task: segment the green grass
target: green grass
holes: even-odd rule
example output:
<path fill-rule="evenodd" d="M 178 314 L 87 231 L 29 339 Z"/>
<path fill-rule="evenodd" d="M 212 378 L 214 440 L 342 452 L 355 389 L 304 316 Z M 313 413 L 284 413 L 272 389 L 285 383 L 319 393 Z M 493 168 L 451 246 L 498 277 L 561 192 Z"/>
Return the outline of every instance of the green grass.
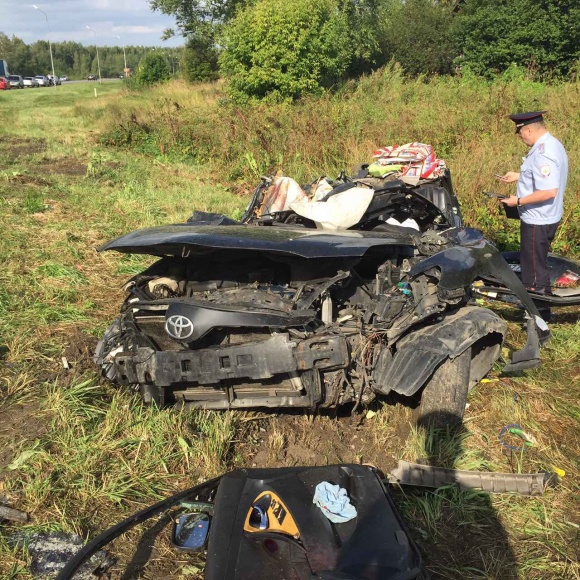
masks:
<path fill-rule="evenodd" d="M 576 85 L 498 84 L 464 83 L 459 79 L 433 79 L 432 83 L 408 82 L 388 69 L 337 95 L 288 107 L 258 108 L 232 111 L 220 105 L 220 85 L 189 87 L 177 83 L 147 92 L 125 92 L 120 82 L 97 86 L 82 83 L 35 91 L 12 91 L 0 94 L 0 114 L 12 122 L 0 126 L 0 207 L 5 222 L 0 242 L 0 419 L 22 417 L 8 436 L 0 429 L 0 447 L 11 453 L 0 469 L 0 493 L 31 514 L 30 529 L 60 529 L 90 536 L 157 499 L 237 465 L 251 465 L 259 440 L 268 435 L 267 465 L 279 464 L 290 444 L 334 461 L 330 444 L 339 437 L 344 419 L 322 416 L 315 423 L 324 435 L 315 437 L 309 416 L 292 416 L 292 431 L 284 415 L 161 410 L 145 407 L 130 393 L 99 382 L 91 358 L 96 341 L 120 309 L 123 283 L 156 258 L 96 252 L 106 241 L 138 228 L 183 221 L 194 209 L 240 215 L 260 172 L 280 168 L 297 178 L 312 178 L 366 160 L 376 146 L 418 139 L 433 143 L 449 162 L 467 219 L 507 242 L 511 234 L 494 208 L 478 198 L 477 191 L 494 187 L 491 177 L 498 167 L 511 167 L 522 153 L 504 116 L 514 108 L 539 100 L 550 109 L 555 132 L 567 142 L 572 169 L 578 165 L 578 126 Z M 371 455 L 379 468 L 390 470 L 394 458 L 428 461 L 453 468 L 530 473 L 555 467 L 566 472 L 558 487 L 536 498 L 495 496 L 452 489 L 396 492 L 396 501 L 437 578 L 580 579 L 577 556 L 580 460 L 579 441 L 580 324 L 575 310 L 556 320 L 540 367 L 509 378 L 494 374 L 471 393 L 464 428 L 459 434 L 410 430 L 408 409 L 385 404 L 355 432 L 370 449 L 353 450 L 348 460 L 358 461 Z M 29 578 L 27 556 L 1 539 L 13 530 L 5 525 L 0 536 L 0 578 Z M 565 224 L 558 241 L 559 250 L 577 251 L 577 172 L 571 172 Z M 497 437 L 504 424 L 519 422 L 539 443 L 523 453 L 506 455 Z M 508 346 L 522 345 L 517 322 L 510 322 Z M 513 319 L 513 310 L 497 308 L 499 313 Z M 63 369 L 63 355 L 71 368 Z"/>

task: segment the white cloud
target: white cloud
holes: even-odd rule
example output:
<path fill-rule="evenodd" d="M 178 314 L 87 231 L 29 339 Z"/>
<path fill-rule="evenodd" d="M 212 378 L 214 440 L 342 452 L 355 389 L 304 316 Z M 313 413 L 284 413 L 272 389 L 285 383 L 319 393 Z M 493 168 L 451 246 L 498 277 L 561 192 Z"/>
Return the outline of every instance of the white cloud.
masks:
<path fill-rule="evenodd" d="M 36 5 L 47 14 L 50 27 L 50 40 L 54 42 L 73 41 L 84 44 L 115 45 L 120 43 L 116 36 L 121 36 L 121 42 L 126 45 L 165 46 L 178 46 L 183 44 L 183 39 L 179 37 L 165 41 L 161 40 L 162 32 L 167 28 L 175 27 L 174 19 L 160 13 L 151 11 L 147 0 L 44 0 Z M 25 4 L 20 0 L 0 0 L 0 31 L 10 37 L 15 35 L 28 44 L 49 38 L 49 33 L 45 16 L 39 11 L 34 9 L 32 4 Z M 96 34 L 85 28 L 89 25 Z"/>

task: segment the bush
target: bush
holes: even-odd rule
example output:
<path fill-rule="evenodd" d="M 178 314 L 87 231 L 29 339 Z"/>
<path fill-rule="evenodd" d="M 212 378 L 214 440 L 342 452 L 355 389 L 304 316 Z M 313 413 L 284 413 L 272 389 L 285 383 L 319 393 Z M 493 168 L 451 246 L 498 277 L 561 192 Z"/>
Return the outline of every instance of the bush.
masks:
<path fill-rule="evenodd" d="M 193 89 L 183 83 L 173 83 L 148 92 L 136 102 L 126 100 L 122 109 L 114 109 L 105 116 L 103 142 L 113 145 L 134 147 L 143 152 L 186 160 L 191 163 L 207 165 L 219 183 L 229 183 L 237 190 L 251 190 L 257 174 L 274 174 L 279 170 L 303 183 L 323 174 L 334 178 L 339 171 L 370 160 L 373 151 L 381 146 L 418 140 L 433 145 L 437 154 L 448 162 L 466 222 L 482 229 L 503 248 L 511 248 L 517 238 L 517 224 L 508 223 L 499 204 L 482 197 L 481 191 L 513 192 L 515 188 L 499 184 L 493 174 L 518 169 L 526 149 L 514 132 L 508 114 L 518 111 L 548 109 L 548 126 L 566 147 L 571 169 L 580 166 L 580 133 L 577 116 L 571 114 L 577 107 L 578 83 L 544 84 L 521 78 L 521 71 L 512 68 L 505 78 L 491 82 L 469 75 L 406 80 L 398 65 L 392 64 L 356 82 L 349 83 L 339 92 L 304 98 L 296 103 L 265 104 L 256 102 L 246 106 L 229 106 L 222 98 L 222 84 L 198 85 Z M 553 245 L 554 251 L 580 256 L 580 173 L 571 170 L 565 197 L 565 213 Z"/>
<path fill-rule="evenodd" d="M 453 61 L 456 56 L 455 48 L 452 43 L 451 26 L 453 15 L 451 5 L 444 3 L 435 3 L 430 0 L 408 0 L 404 2 L 393 2 L 388 15 L 385 19 L 384 32 L 382 42 L 384 54 L 398 62 L 408 74 L 415 76 L 422 74 L 447 74 L 453 71 Z"/>
<path fill-rule="evenodd" d="M 196 82 L 217 80 L 218 76 L 218 56 L 216 48 L 207 37 L 199 36 L 193 36 L 188 38 L 181 60 L 181 69 L 184 79 L 189 82 Z"/>
<path fill-rule="evenodd" d="M 462 56 L 457 59 L 458 64 L 469 67 L 475 73 L 490 79 L 514 65 L 527 69 L 534 78 L 546 79 L 571 74 L 580 56 L 580 9 L 577 0 L 546 0 L 539 2 L 532 0 L 500 0 L 492 3 L 487 0 L 473 0 L 464 3 L 454 25 L 454 33 L 458 50 Z"/>
<path fill-rule="evenodd" d="M 324 87 L 330 87 L 343 77 L 350 64 L 353 54 L 350 44 L 349 23 L 346 15 L 333 0 L 259 0 L 255 5 L 246 7 L 226 26 L 222 41 L 224 50 L 220 57 L 220 71 L 230 79 L 229 92 L 234 101 L 243 102 L 252 99 L 264 99 L 272 102 L 296 99 L 306 94 L 322 94 Z"/>
<path fill-rule="evenodd" d="M 157 51 L 151 51 L 140 61 L 135 76 L 135 83 L 140 86 L 150 85 L 164 81 L 170 78 L 170 68 L 163 54 Z"/>

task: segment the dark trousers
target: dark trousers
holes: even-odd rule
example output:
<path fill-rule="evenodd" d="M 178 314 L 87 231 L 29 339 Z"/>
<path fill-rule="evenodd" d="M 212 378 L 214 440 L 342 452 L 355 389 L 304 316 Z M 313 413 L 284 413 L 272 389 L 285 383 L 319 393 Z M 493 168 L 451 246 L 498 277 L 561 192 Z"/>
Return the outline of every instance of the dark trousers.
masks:
<path fill-rule="evenodd" d="M 522 282 L 526 288 L 541 292 L 550 292 L 551 287 L 549 273 L 547 265 L 547 256 L 559 224 L 559 222 L 553 224 L 541 225 L 526 224 L 522 220 L 520 228 L 521 244 L 520 257 Z"/>

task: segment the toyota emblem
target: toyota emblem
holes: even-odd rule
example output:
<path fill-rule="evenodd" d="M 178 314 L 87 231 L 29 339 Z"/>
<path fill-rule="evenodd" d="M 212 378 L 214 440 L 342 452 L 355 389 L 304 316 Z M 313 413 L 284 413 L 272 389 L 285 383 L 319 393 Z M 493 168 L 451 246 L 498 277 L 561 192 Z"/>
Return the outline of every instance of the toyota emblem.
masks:
<path fill-rule="evenodd" d="M 188 339 L 194 332 L 194 327 L 192 321 L 186 317 L 181 315 L 172 315 L 166 320 L 165 327 L 168 334 L 173 338 L 180 340 Z"/>

